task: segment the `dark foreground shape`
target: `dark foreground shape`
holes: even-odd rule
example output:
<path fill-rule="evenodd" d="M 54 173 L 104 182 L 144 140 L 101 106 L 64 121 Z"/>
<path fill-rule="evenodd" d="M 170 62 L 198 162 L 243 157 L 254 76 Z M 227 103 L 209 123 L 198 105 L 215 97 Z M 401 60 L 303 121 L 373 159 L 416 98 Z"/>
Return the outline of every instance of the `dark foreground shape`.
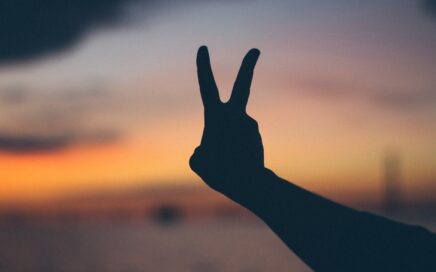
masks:
<path fill-rule="evenodd" d="M 277 176 L 264 166 L 263 146 L 257 123 L 254 119 L 247 115 L 246 110 L 254 68 L 260 53 L 257 49 L 250 50 L 243 61 L 235 83 L 230 100 L 226 103 L 221 102 L 211 68 L 207 47 L 199 48 L 197 59 L 198 77 L 204 109 L 205 124 L 201 144 L 196 149 L 190 160 L 190 166 L 210 187 L 250 210 L 265 222 L 281 239 L 293 251 L 307 264 L 316 271 L 436 271 L 436 236 L 422 227 L 407 225 L 368 213 L 357 211 L 334 202 L 303 189 Z"/>

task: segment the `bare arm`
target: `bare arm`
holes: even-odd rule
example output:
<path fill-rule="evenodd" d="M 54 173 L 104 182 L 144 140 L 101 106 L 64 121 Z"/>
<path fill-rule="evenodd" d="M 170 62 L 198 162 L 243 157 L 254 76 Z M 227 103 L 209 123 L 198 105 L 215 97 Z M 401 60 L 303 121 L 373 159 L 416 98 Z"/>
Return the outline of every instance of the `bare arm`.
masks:
<path fill-rule="evenodd" d="M 205 110 L 205 124 L 201 144 L 195 151 L 190 161 L 191 168 L 211 187 L 250 210 L 265 222 L 282 240 L 292 250 L 315 271 L 436 271 L 436 239 L 435 235 L 420 227 L 406 225 L 367 213 L 360 212 L 336 203 L 301 188 L 280 178 L 264 166 L 263 145 L 256 121 L 247 115 L 246 110 L 254 68 L 260 52 L 254 48 L 245 56 L 235 83 L 230 100 L 226 103 L 222 103 L 213 77 L 207 47 L 201 47 L 198 52 L 197 61 L 200 90 Z"/>

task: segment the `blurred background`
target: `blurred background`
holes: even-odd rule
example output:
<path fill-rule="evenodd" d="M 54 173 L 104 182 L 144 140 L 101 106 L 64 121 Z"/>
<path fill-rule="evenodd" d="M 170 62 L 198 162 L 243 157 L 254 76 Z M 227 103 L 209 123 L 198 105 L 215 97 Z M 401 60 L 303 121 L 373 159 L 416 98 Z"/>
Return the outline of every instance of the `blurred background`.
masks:
<path fill-rule="evenodd" d="M 67 1 L 3 0 L 0 6 L 0 271 L 311 271 L 289 251 L 265 225 L 248 212 L 206 187 L 189 169 L 188 159 L 200 141 L 202 130 L 202 106 L 197 85 L 195 59 L 197 47 L 208 44 L 216 80 L 223 100 L 227 99 L 243 56 L 252 47 L 262 51 L 255 73 L 247 112 L 259 122 L 265 148 L 266 165 L 280 176 L 305 188 L 357 209 L 368 210 L 410 223 L 418 223 L 436 231 L 436 1 L 385 0 L 381 1 L 304 1 L 215 1 L 87 0 Z"/>

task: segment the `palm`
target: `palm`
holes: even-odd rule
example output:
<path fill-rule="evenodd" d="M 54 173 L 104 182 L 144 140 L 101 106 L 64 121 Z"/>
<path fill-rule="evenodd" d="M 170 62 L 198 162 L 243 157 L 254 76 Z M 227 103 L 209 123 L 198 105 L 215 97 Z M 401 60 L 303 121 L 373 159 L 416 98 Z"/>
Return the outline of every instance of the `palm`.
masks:
<path fill-rule="evenodd" d="M 198 76 L 205 115 L 205 125 L 201 144 L 195 151 L 190 161 L 191 168 L 212 188 L 221 192 L 232 198 L 243 188 L 251 185 L 243 183 L 250 181 L 250 176 L 264 168 L 262 142 L 256 121 L 246 114 L 246 108 L 255 64 L 260 52 L 256 49 L 251 49 L 244 59 L 237 77 L 230 100 L 225 103 L 220 101 L 219 94 L 212 73 L 207 47 L 200 47 L 197 58 Z"/>

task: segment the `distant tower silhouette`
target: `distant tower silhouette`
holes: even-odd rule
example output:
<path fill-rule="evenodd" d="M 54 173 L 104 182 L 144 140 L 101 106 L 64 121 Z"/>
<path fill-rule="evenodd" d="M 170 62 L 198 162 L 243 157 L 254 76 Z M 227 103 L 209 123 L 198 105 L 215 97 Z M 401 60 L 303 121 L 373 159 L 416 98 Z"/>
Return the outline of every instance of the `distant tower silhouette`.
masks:
<path fill-rule="evenodd" d="M 394 214 L 399 212 L 402 207 L 401 193 L 401 179 L 400 175 L 401 169 L 401 162 L 398 153 L 392 151 L 385 153 L 384 166 L 384 205 L 385 211 L 389 214 Z"/>

